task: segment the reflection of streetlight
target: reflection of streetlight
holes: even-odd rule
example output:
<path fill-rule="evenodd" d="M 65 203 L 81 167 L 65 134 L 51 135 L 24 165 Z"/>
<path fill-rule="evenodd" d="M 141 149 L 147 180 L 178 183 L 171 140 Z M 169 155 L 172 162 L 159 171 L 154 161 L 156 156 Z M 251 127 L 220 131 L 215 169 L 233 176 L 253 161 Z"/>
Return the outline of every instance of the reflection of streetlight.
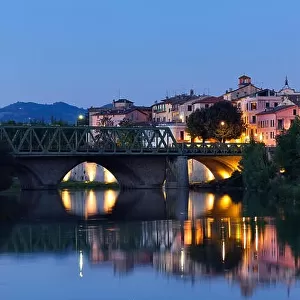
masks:
<path fill-rule="evenodd" d="M 281 173 L 279 174 L 284 174 L 285 173 L 285 169 L 284 168 L 280 168 L 279 172 Z"/>

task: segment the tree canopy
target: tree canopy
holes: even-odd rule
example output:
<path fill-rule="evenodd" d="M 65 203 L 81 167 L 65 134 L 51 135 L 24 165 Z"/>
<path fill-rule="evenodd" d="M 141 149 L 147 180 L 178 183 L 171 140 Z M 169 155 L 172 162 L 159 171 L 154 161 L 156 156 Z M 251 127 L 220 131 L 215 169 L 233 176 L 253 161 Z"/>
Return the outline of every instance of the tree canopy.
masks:
<path fill-rule="evenodd" d="M 209 138 L 214 138 L 221 142 L 225 142 L 225 140 L 236 139 L 240 137 L 242 133 L 244 128 L 244 124 L 241 117 L 241 112 L 234 106 L 228 101 L 221 101 L 216 103 L 212 106 L 206 109 L 197 110 L 190 115 L 187 121 L 187 130 L 191 136 L 192 139 L 198 137 L 202 138 L 203 142 Z"/>
<path fill-rule="evenodd" d="M 293 122 L 290 128 L 286 132 L 281 135 L 277 136 L 277 144 L 274 159 L 278 169 L 282 168 L 285 171 L 284 176 L 289 180 L 294 181 L 298 181 L 300 177 L 300 120 L 298 116 Z"/>
<path fill-rule="evenodd" d="M 246 189 L 251 190 L 264 190 L 268 187 L 269 181 L 273 178 L 275 174 L 274 170 L 274 166 L 268 159 L 265 146 L 263 143 L 257 143 L 252 138 L 250 142 L 243 151 L 242 159 L 240 163 L 240 168 L 241 166 L 242 172 L 243 182 Z"/>

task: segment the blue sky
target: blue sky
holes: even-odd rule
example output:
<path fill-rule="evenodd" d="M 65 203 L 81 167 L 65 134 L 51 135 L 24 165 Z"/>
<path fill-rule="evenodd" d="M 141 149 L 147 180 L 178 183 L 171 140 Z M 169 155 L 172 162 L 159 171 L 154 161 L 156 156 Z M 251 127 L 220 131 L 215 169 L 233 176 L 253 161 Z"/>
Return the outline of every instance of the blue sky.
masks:
<path fill-rule="evenodd" d="M 245 73 L 252 77 L 254 83 L 260 86 L 278 89 L 283 86 L 285 75 L 289 77 L 290 85 L 300 90 L 300 20 L 299 16 L 300 0 L 254 0 L 250 1 L 232 0 L 84 0 L 8 0 L 0 3 L 0 107 L 18 101 L 32 101 L 43 103 L 62 101 L 82 107 L 99 106 L 110 102 L 120 96 L 128 98 L 138 105 L 149 105 L 165 96 L 189 91 L 190 87 L 200 94 L 209 92 L 214 95 L 220 95 L 228 88 L 237 86 L 237 77 Z"/>

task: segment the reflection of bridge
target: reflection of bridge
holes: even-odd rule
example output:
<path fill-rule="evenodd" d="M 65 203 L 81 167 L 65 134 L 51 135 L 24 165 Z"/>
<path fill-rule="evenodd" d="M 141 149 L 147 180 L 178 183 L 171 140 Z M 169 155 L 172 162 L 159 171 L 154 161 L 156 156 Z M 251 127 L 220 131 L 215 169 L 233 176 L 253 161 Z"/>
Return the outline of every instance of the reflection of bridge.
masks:
<path fill-rule="evenodd" d="M 208 167 L 217 179 L 230 175 L 237 167 L 243 148 L 243 144 L 235 144 L 213 143 L 209 144 L 177 143 L 169 128 L 163 127 L 135 127 L 131 128 L 109 127 L 64 127 L 2 126 L 0 130 L 0 140 L 5 141 L 12 149 L 17 159 L 17 173 L 23 189 L 55 188 L 69 170 L 80 163 L 86 161 L 94 162 L 101 165 L 110 171 L 117 179 L 121 187 L 128 188 L 146 188 L 161 187 L 165 179 L 167 187 L 188 187 L 187 159 L 196 159 Z"/>
<path fill-rule="evenodd" d="M 135 250 L 142 249 L 154 251 L 161 248 L 170 248 L 180 228 L 177 223 L 170 221 L 154 221 L 150 222 L 128 225 L 106 224 L 102 226 L 100 225 L 80 225 L 65 223 L 67 224 L 33 224 L 29 225 L 23 224 L 18 225 L 13 228 L 8 238 L 2 238 L 0 245 L 0 252 L 5 253 L 11 252 L 16 253 L 51 252 L 57 252 L 62 253 L 72 251 L 89 251 L 95 242 L 103 250 L 108 249 Z"/>
<path fill-rule="evenodd" d="M 89 261 L 94 264 L 110 263 L 117 271 L 126 272 L 141 264 L 152 266 L 160 272 L 185 279 L 195 280 L 224 274 L 231 282 L 240 283 L 243 295 L 251 295 L 256 287 L 279 282 L 284 283 L 290 286 L 295 280 L 295 275 L 300 267 L 298 261 L 287 244 L 283 244 L 278 240 L 276 228 L 268 219 L 263 220 L 244 218 L 225 218 L 219 219 L 207 218 L 193 220 L 181 221 L 157 221 L 121 224 L 114 223 L 92 224 L 33 224 L 29 225 L 23 224 L 16 225 L 9 234 L 2 232 L 0 236 L 0 253 L 56 253 L 60 255 L 66 253 L 78 253 L 80 277 L 84 275 L 83 255 L 88 256 Z"/>

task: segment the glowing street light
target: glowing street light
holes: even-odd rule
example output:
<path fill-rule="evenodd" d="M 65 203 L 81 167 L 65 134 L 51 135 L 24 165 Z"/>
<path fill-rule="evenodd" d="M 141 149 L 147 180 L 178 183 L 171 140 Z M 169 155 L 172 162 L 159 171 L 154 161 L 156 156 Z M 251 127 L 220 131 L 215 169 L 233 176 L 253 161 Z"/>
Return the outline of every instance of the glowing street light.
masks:
<path fill-rule="evenodd" d="M 223 121 L 221 121 L 220 124 L 221 126 L 225 126 L 225 122 Z"/>
<path fill-rule="evenodd" d="M 85 116 L 82 114 L 80 114 L 77 118 L 77 126 L 80 125 L 84 125 L 85 123 Z"/>

